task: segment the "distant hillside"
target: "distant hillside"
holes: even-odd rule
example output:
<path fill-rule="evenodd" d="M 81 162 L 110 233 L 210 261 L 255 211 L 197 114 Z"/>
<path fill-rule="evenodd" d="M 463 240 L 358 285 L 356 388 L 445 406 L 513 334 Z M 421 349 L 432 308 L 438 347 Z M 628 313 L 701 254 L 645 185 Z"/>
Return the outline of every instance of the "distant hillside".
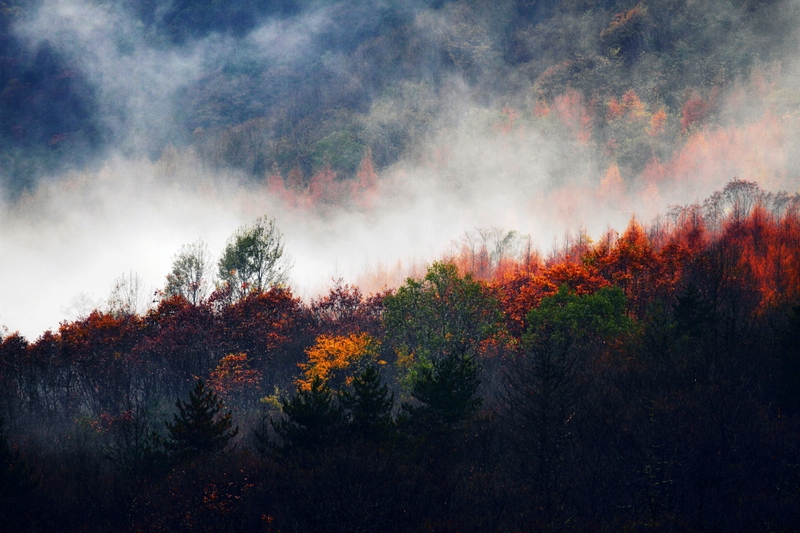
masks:
<path fill-rule="evenodd" d="M 588 119 L 600 154 L 637 173 L 659 151 L 668 152 L 692 123 L 716 120 L 715 98 L 726 89 L 749 78 L 753 69 L 781 63 L 797 45 L 798 10 L 794 2 L 733 0 L 691 1 L 452 1 L 332 2 L 312 1 L 175 1 L 147 0 L 63 4 L 93 15 L 69 18 L 53 32 L 43 21 L 59 20 L 44 0 L 10 0 L 0 5 L 0 180 L 12 195 L 36 183 L 42 175 L 84 166 L 115 149 L 157 155 L 168 145 L 193 145 L 209 166 L 238 168 L 259 181 L 271 172 L 287 177 L 293 170 L 303 184 L 324 167 L 333 170 L 340 179 L 354 176 L 367 150 L 380 170 L 420 147 L 435 129 L 455 119 L 448 112 L 455 94 L 499 111 L 505 106 L 527 112 L 573 90 L 596 110 Z M 172 79 L 165 94 L 149 95 L 165 102 L 150 110 L 137 92 L 138 107 L 125 104 L 125 86 L 111 84 L 118 60 L 137 57 L 178 57 L 181 63 L 195 62 L 189 75 L 166 67 L 152 77 Z M 668 136 L 656 144 L 614 123 L 613 105 L 626 94 L 635 96 L 650 117 L 660 112 Z M 137 133 L 139 115 L 153 112 L 159 126 Z M 112 42 L 100 43 L 92 32 L 106 31 Z M 135 135 L 144 141 L 128 142 Z"/>

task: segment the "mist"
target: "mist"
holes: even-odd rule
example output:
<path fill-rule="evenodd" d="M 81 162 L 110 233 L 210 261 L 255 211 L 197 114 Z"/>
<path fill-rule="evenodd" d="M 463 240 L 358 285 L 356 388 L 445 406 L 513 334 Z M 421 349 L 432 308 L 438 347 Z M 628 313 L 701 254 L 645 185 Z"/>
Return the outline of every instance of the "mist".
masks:
<path fill-rule="evenodd" d="M 591 124 L 607 114 L 604 104 L 565 87 L 541 110 L 541 83 L 524 82 L 504 64 L 495 33 L 514 16 L 509 7 L 481 20 L 490 6 L 452 4 L 440 9 L 410 3 L 396 15 L 410 24 L 415 42 L 441 45 L 469 24 L 480 30 L 469 49 L 451 45 L 448 58 L 460 68 L 446 70 L 442 56 L 428 54 L 415 65 L 416 81 L 403 80 L 401 70 L 393 82 L 368 80 L 352 44 L 340 44 L 349 28 L 341 23 L 341 4 L 306 3 L 288 14 L 262 14 L 239 32 L 213 31 L 178 39 L 156 34 L 122 6 L 75 1 L 49 1 L 14 25 L 15 34 L 33 51 L 46 41 L 84 74 L 96 93 L 95 114 L 105 141 L 84 166 L 40 172 L 22 194 L 4 193 L 0 224 L 0 324 L 31 339 L 75 317 L 87 302 L 102 306 L 116 278 L 130 272 L 139 276 L 152 302 L 180 246 L 202 238 L 217 255 L 236 228 L 264 214 L 275 219 L 294 263 L 289 286 L 304 299 L 317 297 L 339 278 L 372 290 L 395 284 L 440 257 L 467 231 L 491 226 L 528 234 L 543 252 L 569 232 L 585 229 L 595 240 L 610 228 L 621 231 L 633 216 L 644 222 L 666 213 L 671 205 L 700 201 L 735 177 L 755 181 L 768 190 L 798 191 L 800 176 L 797 148 L 800 102 L 792 56 L 797 50 L 791 38 L 770 51 L 782 69 L 756 65 L 736 82 L 702 95 L 715 111 L 714 119 L 682 128 L 679 109 L 655 98 L 627 111 L 602 132 Z M 302 99 L 313 97 L 336 108 L 354 94 L 361 95 L 354 118 L 362 148 L 370 147 L 378 165 L 376 181 L 359 185 L 341 169 L 333 181 L 317 179 L 325 167 L 312 151 L 285 165 L 301 168 L 308 175 L 301 185 L 290 185 L 282 158 L 238 166 L 214 155 L 231 128 L 261 120 L 253 146 L 275 146 L 282 126 L 269 118 L 280 111 L 299 123 L 317 115 L 304 110 Z M 622 128 L 640 128 L 652 156 L 630 164 L 607 139 Z M 367 34 L 378 31 L 371 19 L 389 8 L 380 4 L 359 14 L 352 27 Z M 661 133 L 652 129 L 651 119 L 664 105 L 672 112 Z M 297 76 L 312 67 L 323 72 L 311 86 L 298 85 Z M 235 70 L 249 64 L 263 65 L 263 78 L 251 79 Z M 593 22 L 582 18 L 570 22 L 576 31 L 590 30 Z M 411 132 L 393 153 L 389 139 L 400 138 L 396 131 Z M 321 125 L 323 141 L 339 130 Z M 636 67 L 629 68 L 630 79 L 641 78 Z M 208 105 L 207 94 L 224 104 Z M 575 47 L 593 46 L 586 37 Z M 551 52 L 530 46 L 543 57 Z"/>

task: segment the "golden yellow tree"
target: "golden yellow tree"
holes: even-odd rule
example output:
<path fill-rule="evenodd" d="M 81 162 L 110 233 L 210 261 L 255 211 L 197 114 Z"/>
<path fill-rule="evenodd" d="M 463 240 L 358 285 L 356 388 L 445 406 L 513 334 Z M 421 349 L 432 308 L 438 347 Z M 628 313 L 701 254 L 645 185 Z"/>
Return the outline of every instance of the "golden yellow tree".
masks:
<path fill-rule="evenodd" d="M 299 365 L 304 374 L 296 381 L 301 390 L 310 391 L 313 380 L 317 378 L 334 389 L 350 384 L 354 376 L 362 371 L 370 364 L 386 364 L 379 357 L 380 342 L 366 333 L 352 333 L 346 336 L 319 335 L 316 339 L 315 344 L 306 350 L 308 361 Z"/>

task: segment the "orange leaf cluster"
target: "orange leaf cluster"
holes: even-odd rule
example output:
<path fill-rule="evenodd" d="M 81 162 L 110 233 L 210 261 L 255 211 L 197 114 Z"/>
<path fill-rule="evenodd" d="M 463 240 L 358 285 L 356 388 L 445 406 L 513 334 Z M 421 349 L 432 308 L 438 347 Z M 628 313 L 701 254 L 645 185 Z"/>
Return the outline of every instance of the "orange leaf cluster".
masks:
<path fill-rule="evenodd" d="M 315 378 L 319 378 L 323 382 L 337 386 L 350 383 L 355 375 L 369 364 L 386 364 L 378 359 L 379 341 L 365 333 L 352 333 L 345 336 L 328 335 L 324 334 L 318 336 L 314 344 L 305 351 L 309 361 L 298 365 L 303 372 L 303 377 L 298 378 L 297 383 L 301 390 L 311 390 L 311 385 Z"/>

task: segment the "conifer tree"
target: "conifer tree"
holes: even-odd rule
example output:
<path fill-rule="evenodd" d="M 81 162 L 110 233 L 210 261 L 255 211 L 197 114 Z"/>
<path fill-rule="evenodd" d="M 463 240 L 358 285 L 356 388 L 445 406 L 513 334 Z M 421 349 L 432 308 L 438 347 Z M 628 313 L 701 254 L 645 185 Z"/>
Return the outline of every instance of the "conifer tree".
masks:
<path fill-rule="evenodd" d="M 381 382 L 381 374 L 374 365 L 370 365 L 352 380 L 352 391 L 344 390 L 340 395 L 341 404 L 350 416 L 350 426 L 355 433 L 367 440 L 378 442 L 382 441 L 390 437 L 394 424 L 391 413 L 394 403 L 394 394 L 390 392 L 387 384 Z"/>
<path fill-rule="evenodd" d="M 403 409 L 410 415 L 411 419 L 436 426 L 453 427 L 469 418 L 477 412 L 482 404 L 482 398 L 477 394 L 480 383 L 480 369 L 474 358 L 469 355 L 451 354 L 443 358 L 421 367 L 417 378 L 413 385 L 411 393 L 414 398 L 422 402 L 422 406 L 403 405 Z"/>
<path fill-rule="evenodd" d="M 306 449 L 312 449 L 338 441 L 344 427 L 345 418 L 341 406 L 336 402 L 331 390 L 319 377 L 315 377 L 311 384 L 310 390 L 298 390 L 297 394 L 290 400 L 283 399 L 282 408 L 285 418 L 273 423 L 275 431 L 282 441 L 282 451 Z"/>
<path fill-rule="evenodd" d="M 167 450 L 174 459 L 178 460 L 191 459 L 201 455 L 216 453 L 222 451 L 233 437 L 238 434 L 238 428 L 232 429 L 232 416 L 230 412 L 221 414 L 224 407 L 223 403 L 212 389 L 206 389 L 204 381 L 199 378 L 194 389 L 189 395 L 189 402 L 176 401 L 176 406 L 179 412 L 174 415 L 174 421 L 166 424 L 169 431 L 169 438 L 166 444 Z"/>

